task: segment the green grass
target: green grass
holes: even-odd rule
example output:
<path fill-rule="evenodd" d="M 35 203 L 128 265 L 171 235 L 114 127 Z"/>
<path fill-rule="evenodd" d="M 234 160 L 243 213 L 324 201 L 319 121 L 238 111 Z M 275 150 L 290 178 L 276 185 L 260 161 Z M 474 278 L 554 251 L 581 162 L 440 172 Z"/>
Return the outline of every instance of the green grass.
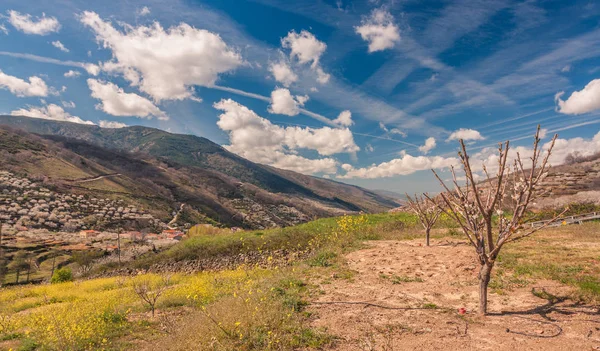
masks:
<path fill-rule="evenodd" d="M 317 237 L 326 233 L 330 233 L 338 227 L 336 218 L 324 218 L 296 226 L 291 227 L 230 233 L 222 233 L 214 235 L 205 235 L 188 238 L 161 253 L 142 257 L 135 262 L 136 267 L 148 267 L 157 262 L 172 261 L 179 261 L 232 256 L 243 253 L 254 252 L 272 252 L 277 250 L 298 251 L 306 250 Z M 364 240 L 372 240 L 389 238 L 390 233 L 408 228 L 416 228 L 417 224 L 416 216 L 404 213 L 386 214 L 379 214 L 365 215 L 366 221 L 360 227 L 356 228 L 345 245 L 351 245 Z M 330 258 L 324 256 L 314 261 L 315 265 L 326 264 Z M 415 236 L 423 234 L 415 232 Z"/>
<path fill-rule="evenodd" d="M 417 277 L 404 276 L 390 275 L 380 274 L 380 278 L 388 280 L 393 284 L 409 283 L 414 282 L 424 282 L 423 278 Z"/>
<path fill-rule="evenodd" d="M 497 269 L 492 278 L 491 287 L 503 290 L 511 285 L 522 286 L 526 285 L 529 281 L 539 279 L 550 279 L 576 288 L 576 294 L 578 298 L 591 302 L 600 302 L 600 253 L 600 223 L 587 223 L 582 225 L 573 225 L 549 229 L 535 236 L 514 244 L 507 245 L 503 249 L 498 259 Z"/>

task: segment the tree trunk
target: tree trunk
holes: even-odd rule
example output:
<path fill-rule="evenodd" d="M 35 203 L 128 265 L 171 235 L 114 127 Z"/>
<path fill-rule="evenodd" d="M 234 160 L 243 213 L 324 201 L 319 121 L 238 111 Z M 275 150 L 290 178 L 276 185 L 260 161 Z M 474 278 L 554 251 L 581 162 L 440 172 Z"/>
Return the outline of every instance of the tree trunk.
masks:
<path fill-rule="evenodd" d="M 426 246 L 430 246 L 430 228 L 427 228 L 426 231 Z"/>
<path fill-rule="evenodd" d="M 51 271 L 50 279 L 52 279 L 52 278 L 54 274 L 55 269 L 56 255 L 57 255 L 56 252 L 53 256 L 52 270 Z"/>
<path fill-rule="evenodd" d="M 119 228 L 117 235 L 118 233 L 118 258 L 119 266 L 121 266 L 121 253 L 120 236 L 120 230 Z"/>
<path fill-rule="evenodd" d="M 17 269 L 16 276 L 16 284 L 20 283 L 19 282 L 19 275 L 20 271 L 18 270 Z"/>
<path fill-rule="evenodd" d="M 486 315 L 487 313 L 488 286 L 491 278 L 491 273 L 493 266 L 488 264 L 483 264 L 480 269 L 479 276 L 480 289 L 479 292 L 479 315 Z"/>

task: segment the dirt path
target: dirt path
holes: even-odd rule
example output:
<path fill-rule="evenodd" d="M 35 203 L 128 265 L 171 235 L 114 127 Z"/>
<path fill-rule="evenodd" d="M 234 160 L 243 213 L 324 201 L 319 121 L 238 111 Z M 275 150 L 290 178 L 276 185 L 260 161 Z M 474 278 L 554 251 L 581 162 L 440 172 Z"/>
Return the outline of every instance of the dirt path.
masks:
<path fill-rule="evenodd" d="M 315 316 L 312 326 L 323 327 L 340 338 L 331 350 L 564 350 L 600 350 L 600 315 L 597 308 L 586 306 L 575 306 L 570 300 L 554 304 L 532 295 L 532 288 L 541 289 L 558 296 L 565 296 L 571 289 L 552 281 L 539 281 L 525 288 L 518 288 L 504 295 L 490 293 L 490 316 L 483 318 L 476 315 L 478 297 L 477 272 L 473 250 L 460 242 L 434 242 L 434 246 L 428 248 L 411 241 L 377 241 L 368 243 L 370 247 L 347 255 L 348 265 L 356 273 L 352 279 L 327 279 L 317 283 L 322 291 L 311 308 Z M 388 309 L 362 304 L 329 304 L 329 302 L 367 302 L 388 307 L 398 307 L 407 309 Z M 458 308 L 466 308 L 467 312 L 464 316 L 459 315 Z"/>
<path fill-rule="evenodd" d="M 72 182 L 77 183 L 82 183 L 91 182 L 99 180 L 106 178 L 113 177 L 121 176 L 121 174 L 119 173 L 114 173 L 112 174 L 108 174 L 97 176 L 92 178 L 75 180 Z"/>

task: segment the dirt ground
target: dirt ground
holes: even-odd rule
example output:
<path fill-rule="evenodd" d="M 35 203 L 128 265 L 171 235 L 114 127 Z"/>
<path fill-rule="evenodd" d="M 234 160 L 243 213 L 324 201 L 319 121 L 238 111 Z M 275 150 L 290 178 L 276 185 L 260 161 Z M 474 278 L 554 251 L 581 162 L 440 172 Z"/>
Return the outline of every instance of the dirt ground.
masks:
<path fill-rule="evenodd" d="M 489 293 L 489 316 L 481 317 L 477 315 L 478 293 L 477 268 L 473 249 L 462 242 L 445 240 L 433 241 L 431 247 L 420 246 L 418 241 L 370 241 L 367 248 L 346 255 L 350 269 L 356 272 L 352 279 L 325 279 L 313 282 L 319 285 L 322 294 L 315 298 L 310 308 L 314 315 L 313 326 L 325 328 L 338 338 L 331 350 L 515 350 L 600 350 L 600 314 L 597 307 L 578 305 L 569 300 L 551 302 L 532 294 L 532 288 L 558 296 L 567 296 L 572 289 L 553 281 L 538 281 L 502 294 Z M 366 302 L 378 305 L 352 304 L 346 302 Z M 459 308 L 466 308 L 466 315 L 459 314 Z M 389 309 L 380 306 L 398 308 Z"/>

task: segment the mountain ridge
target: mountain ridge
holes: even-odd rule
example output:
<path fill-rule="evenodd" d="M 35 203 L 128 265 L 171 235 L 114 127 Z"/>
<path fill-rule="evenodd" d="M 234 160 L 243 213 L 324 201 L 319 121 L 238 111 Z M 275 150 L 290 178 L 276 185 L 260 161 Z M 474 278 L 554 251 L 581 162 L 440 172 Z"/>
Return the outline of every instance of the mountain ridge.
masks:
<path fill-rule="evenodd" d="M 142 180 L 168 188 L 173 206 L 185 199 L 197 201 L 195 207 L 204 215 L 228 226 L 264 227 L 274 223 L 281 225 L 293 224 L 299 221 L 278 218 L 276 210 L 264 225 L 238 219 L 251 217 L 253 209 L 263 208 L 265 204 L 272 208 L 280 205 L 283 212 L 292 211 L 304 221 L 313 218 L 356 212 L 381 212 L 398 205 L 395 200 L 360 187 L 297 173 L 251 162 L 228 151 L 221 146 L 205 138 L 189 135 L 175 134 L 152 128 L 137 126 L 118 129 L 107 129 L 94 126 L 16 116 L 0 116 L 0 125 L 36 135 L 52 147 L 73 153 L 88 162 L 100 164 L 112 173 L 119 173 L 131 179 L 136 179 L 136 172 L 143 174 Z M 122 179 L 101 179 L 106 183 L 126 181 Z M 31 135 L 24 135 L 23 140 L 29 141 Z M 88 176 L 102 176 L 97 172 Z M 134 164 L 137 169 L 131 169 L 130 164 Z M 214 214 L 214 208 L 220 209 Z"/>

